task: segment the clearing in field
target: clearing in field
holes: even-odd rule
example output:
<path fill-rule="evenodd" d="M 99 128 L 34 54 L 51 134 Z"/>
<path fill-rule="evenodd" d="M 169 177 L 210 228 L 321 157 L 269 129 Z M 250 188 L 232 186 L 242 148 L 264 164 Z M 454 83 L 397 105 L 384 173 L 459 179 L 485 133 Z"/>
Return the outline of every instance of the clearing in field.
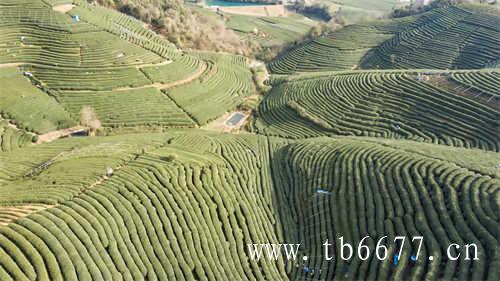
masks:
<path fill-rule="evenodd" d="M 51 8 L 54 10 L 54 11 L 62 13 L 66 13 L 72 10 L 75 6 L 76 5 L 70 4 L 59 4 L 61 5 L 56 5 Z"/>
<path fill-rule="evenodd" d="M 259 17 L 284 17 L 288 15 L 288 13 L 284 5 L 254 5 L 250 6 L 223 6 L 215 8 L 217 11 L 221 11 L 226 13 L 244 15 Z"/>
<path fill-rule="evenodd" d="M 235 132 L 241 129 L 245 125 L 245 121 L 249 118 L 251 112 L 245 112 L 237 111 L 235 112 L 229 112 L 225 114 L 213 121 L 202 127 L 206 129 L 211 130 L 222 132 Z"/>

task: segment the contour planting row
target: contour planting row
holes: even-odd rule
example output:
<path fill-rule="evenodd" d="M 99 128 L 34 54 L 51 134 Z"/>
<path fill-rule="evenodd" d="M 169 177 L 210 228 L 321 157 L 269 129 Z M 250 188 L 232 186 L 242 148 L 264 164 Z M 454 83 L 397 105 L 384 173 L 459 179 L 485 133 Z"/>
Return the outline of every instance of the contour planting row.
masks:
<path fill-rule="evenodd" d="M 156 147 L 165 141 L 164 135 L 157 134 L 117 136 L 104 138 L 98 137 L 89 138 L 77 137 L 67 138 L 48 143 L 30 146 L 8 152 L 0 152 L 0 162 L 3 166 L 0 170 L 0 205 L 36 204 L 34 203 L 55 204 L 70 199 L 89 187 L 96 186 L 102 182 L 109 168 L 116 170 L 139 155 L 142 149 L 148 149 Z"/>
<path fill-rule="evenodd" d="M 308 255 L 308 261 L 297 263 L 291 276 L 295 280 L 331 280 L 335 279 L 374 280 L 497 280 L 499 276 L 500 253 L 497 235 L 499 226 L 498 205 L 494 197 L 500 190 L 500 181 L 471 171 L 448 162 L 368 143 L 344 140 L 317 139 L 287 146 L 277 153 L 275 159 L 281 164 L 273 170 L 282 183 L 276 193 L 279 197 L 281 217 L 290 217 L 287 221 L 283 220 L 286 240 L 300 244 L 303 249 L 299 255 Z M 347 243 L 353 245 L 353 258 L 346 261 L 340 258 L 340 237 Z M 464 244 L 477 244 L 477 260 L 466 260 Z M 358 253 L 360 240 L 366 236 L 370 237 L 363 241 L 372 254 L 365 260 L 360 260 Z M 376 244 L 383 236 L 388 236 L 379 244 L 387 247 L 386 258 L 380 259 L 375 256 Z M 410 258 L 418 253 L 418 240 L 410 244 L 411 238 L 423 235 L 423 241 L 417 262 Z M 335 256 L 333 260 L 327 261 L 323 244 L 327 239 L 335 245 L 329 248 L 329 257 Z M 451 248 L 450 254 L 454 257 L 460 254 L 459 260 L 447 259 L 447 248 L 453 243 L 460 245 L 460 249 Z M 395 236 L 405 236 L 406 240 L 400 256 L 397 256 L 402 244 L 394 242 Z M 315 269 L 314 273 L 304 273 L 304 266 Z M 475 252 L 471 246 L 470 257 L 474 258 Z M 378 254 L 383 256 L 385 252 L 379 249 Z M 366 256 L 366 248 L 360 251 Z M 399 262 L 395 266 L 394 259 Z"/>
<path fill-rule="evenodd" d="M 149 66 L 141 68 L 141 71 L 153 82 L 157 82 L 161 83 L 166 84 L 172 83 L 180 80 L 187 79 L 196 73 L 203 66 L 204 62 L 202 60 L 190 55 L 184 54 L 179 56 L 177 60 L 167 63 L 155 66 Z"/>
<path fill-rule="evenodd" d="M 63 92 L 63 91 L 55 93 L 57 99 L 75 118 L 79 118 L 80 111 L 86 106 L 90 106 L 96 113 L 103 126 L 108 127 L 124 127 L 145 125 L 152 126 L 169 126 L 173 127 L 188 126 L 192 126 L 195 124 L 186 113 L 180 108 L 166 95 L 156 88 L 150 87 L 149 88 L 127 89 L 112 91 L 101 91 L 95 92 L 89 91 Z"/>
<path fill-rule="evenodd" d="M 51 7 L 39 0 L 27 5 L 21 1 L 17 4 L 9 5 L 0 5 L 0 62 L 14 62 L 40 64 L 58 66 L 97 66 L 101 65 L 110 66 L 134 64 L 154 63 L 163 61 L 164 57 L 126 40 L 119 35 L 107 32 L 101 27 L 78 15 L 78 20 L 72 19 L 70 15 L 54 11 Z M 95 17 L 104 17 L 105 13 L 100 10 L 91 14 Z M 81 7 L 80 12 L 89 11 L 90 8 Z"/>
<path fill-rule="evenodd" d="M 167 94 L 195 120 L 199 125 L 204 124 L 222 115 L 226 112 L 234 109 L 237 105 L 241 103 L 244 97 L 248 96 L 255 92 L 255 87 L 253 83 L 248 65 L 247 58 L 240 56 L 234 56 L 227 54 L 193 53 L 193 55 L 205 60 L 207 64 L 205 71 L 198 76 L 192 76 L 195 80 L 187 84 L 167 90 Z"/>
<path fill-rule="evenodd" d="M 440 69 L 457 68 L 461 69 L 480 68 L 497 60 L 500 55 L 500 17 L 494 15 L 466 9 L 463 7 L 451 6 L 447 8 L 436 9 L 423 15 L 407 28 L 397 33 L 390 39 L 380 45 L 363 60 L 362 68 L 404 68 L 408 69 L 419 68 L 435 68 Z"/>
<path fill-rule="evenodd" d="M 122 14 L 100 7 L 89 5 L 84 1 L 76 1 L 77 6 L 67 14 L 55 11 L 40 0 L 32 5 L 25 5 L 22 1 L 0 7 L 0 41 L 0 62 L 15 62 L 23 64 L 24 75 L 53 96 L 72 113 L 74 120 L 79 120 L 79 111 L 85 106 L 93 106 L 106 126 L 115 127 L 144 125 L 167 126 L 191 126 L 195 123 L 204 124 L 233 109 L 255 90 L 246 58 L 226 54 L 192 53 L 188 54 L 181 52 L 146 28 L 138 21 Z M 31 125 L 28 130 L 46 132 L 54 128 L 67 127 L 62 123 L 47 122 L 42 129 Z M 152 83 L 156 88 L 177 86 L 166 95 L 153 88 L 144 87 Z"/>
<path fill-rule="evenodd" d="M 307 72 L 323 70 L 330 70 L 351 69 L 356 68 L 359 63 L 369 50 L 386 40 L 397 30 L 408 24 L 407 19 L 404 20 L 381 22 L 370 25 L 351 25 L 329 34 L 301 44 L 298 46 L 284 52 L 275 60 L 268 64 L 269 70 L 274 73 L 281 74 L 290 74 L 296 72 Z"/>
<path fill-rule="evenodd" d="M 257 197 L 252 194 L 270 194 L 268 189 L 270 178 L 267 167 L 261 169 L 261 150 L 256 138 L 234 140 L 230 137 L 212 139 L 201 136 L 172 140 L 170 146 L 152 151 L 140 157 L 114 175 L 100 188 L 90 190 L 72 200 L 65 201 L 59 206 L 35 213 L 0 228 L 0 276 L 2 280 L 181 280 L 287 280 L 282 262 L 266 261 L 256 262 L 249 259 L 245 245 L 254 241 L 278 241 L 274 232 L 273 205 L 272 197 Z M 188 148 L 181 145 L 186 142 L 192 142 Z M 200 146 L 192 146 L 193 139 Z"/>
<path fill-rule="evenodd" d="M 490 72 L 479 72 L 457 73 L 452 73 L 451 76 L 452 79 L 460 83 L 477 90 L 489 97 L 498 100 L 500 97 L 500 90 L 497 85 L 500 85 L 500 74 L 495 71 Z"/>
<path fill-rule="evenodd" d="M 162 38 L 146 27 L 144 23 L 132 17 L 114 10 L 89 4 L 84 0 L 76 0 L 77 6 L 69 12 L 72 15 L 79 15 L 85 20 L 105 30 L 118 36 L 122 39 L 126 40 L 140 47 L 150 51 L 166 59 L 174 59 L 181 54 L 176 48 L 175 45 Z"/>
<path fill-rule="evenodd" d="M 300 78 L 279 84 L 269 93 L 258 108 L 253 127 L 255 131 L 264 134 L 295 138 L 309 137 L 323 135 L 344 135 L 367 136 L 390 138 L 402 138 L 462 147 L 471 147 L 499 151 L 497 131 L 498 126 L 498 111 L 460 96 L 455 95 L 416 79 L 416 75 L 358 73 L 360 74 L 343 74 L 327 77 Z"/>
<path fill-rule="evenodd" d="M 8 151 L 17 149 L 25 146 L 31 143 L 35 139 L 33 134 L 30 134 L 22 130 L 15 128 L 11 127 L 7 121 L 0 118 L 0 151 Z"/>
<path fill-rule="evenodd" d="M 44 86 L 52 90 L 89 90 L 100 91 L 109 90 L 126 87 L 138 87 L 151 84 L 151 81 L 138 69 L 134 67 L 112 68 L 78 68 L 26 66 L 22 69 L 33 74 L 34 78 Z"/>
<path fill-rule="evenodd" d="M 152 52 L 146 50 L 141 47 L 124 40 L 115 35 L 105 31 L 97 31 L 95 32 L 79 33 L 72 36 L 72 38 L 78 42 L 80 47 L 80 62 L 79 66 L 86 67 L 94 67 L 99 65 L 106 66 L 116 66 L 133 65 L 149 63 L 161 63 L 164 59 Z"/>
<path fill-rule="evenodd" d="M 65 111 L 63 107 L 52 97 L 43 91 L 32 85 L 29 77 L 23 77 L 21 71 L 14 67 L 8 67 L 4 68 L 0 68 L 0 114 L 5 118 L 9 119 L 20 129 L 43 134 L 55 130 L 72 126 L 76 123 L 70 117 L 69 113 Z"/>

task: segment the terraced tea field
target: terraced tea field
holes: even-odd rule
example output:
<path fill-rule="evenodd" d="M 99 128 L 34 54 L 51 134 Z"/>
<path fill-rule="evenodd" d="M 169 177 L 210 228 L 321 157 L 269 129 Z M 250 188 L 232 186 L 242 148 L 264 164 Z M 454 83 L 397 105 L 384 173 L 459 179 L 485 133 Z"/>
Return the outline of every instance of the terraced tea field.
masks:
<path fill-rule="evenodd" d="M 41 1 L 11 1 L 0 6 L 0 28 L 8 34 L 0 40 L 0 63 L 16 63 L 9 69 L 5 70 L 4 80 L 14 76 L 13 68 L 18 65 L 29 79 L 22 78 L 19 70 L 12 83 L 32 89 L 27 92 L 37 92 L 37 102 L 28 101 L 39 107 L 35 110 L 19 102 L 26 116 L 22 116 L 13 108 L 1 111 L 5 117 L 15 119 L 25 129 L 39 133 L 70 127 L 79 121 L 79 111 L 86 106 L 92 106 L 104 127 L 132 127 L 136 126 L 187 127 L 204 124 L 235 108 L 245 96 L 250 95 L 255 91 L 246 58 L 228 55 L 210 55 L 193 52 L 187 54 L 144 27 L 139 21 L 118 12 L 88 4 L 84 1 L 75 1 L 77 5 L 65 13 L 55 11 Z M 53 115 L 40 117 L 33 114 L 41 109 L 44 102 L 53 109 L 43 108 L 43 112 Z M 30 124 L 35 121 L 23 120 L 28 116 L 37 119 L 40 124 Z M 206 99 L 211 99 L 211 105 L 206 106 Z M 8 98 L 4 107 L 12 103 Z M 44 91 L 36 90 L 31 83 Z"/>
<path fill-rule="evenodd" d="M 357 68 L 360 63 L 370 50 L 392 37 L 400 29 L 404 28 L 412 23 L 414 19 L 409 18 L 401 20 L 376 22 L 374 23 L 349 25 L 339 30 L 309 41 L 302 42 L 297 46 L 285 51 L 272 61 L 268 65 L 270 71 L 277 74 L 291 74 L 297 72 L 307 72 L 331 70 L 340 70 Z"/>
<path fill-rule="evenodd" d="M 499 18 L 491 7 L 483 5 L 449 6 L 406 18 L 352 24 L 322 37 L 298 44 L 268 64 L 269 75 L 263 63 L 247 57 L 220 52 L 181 50 L 131 16 L 82 0 L 1 0 L 0 5 L 0 281 L 57 281 L 104 280 L 128 281 L 201 280 L 291 280 L 295 281 L 358 280 L 500 280 L 500 155 L 499 70 Z M 247 33 L 252 24 L 262 24 L 259 30 L 273 34 L 259 43 L 273 45 L 293 40 L 307 28 L 289 18 L 260 18 L 257 23 L 236 16 L 226 24 Z M 299 245 L 295 257 L 273 247 L 256 259 L 248 244 Z M 371 0 L 339 2 L 364 11 L 386 9 L 395 1 L 385 0 L 369 6 Z M 352 245 L 352 256 L 344 259 L 339 237 Z M 155 13 L 158 1 L 132 0 L 151 5 L 147 13 Z M 237 125 L 238 129 L 223 133 L 219 125 L 227 119 L 227 126 Z M 399 237 L 410 241 L 423 236 L 422 244 L 394 242 Z M 470 248 L 477 259 L 467 259 Z"/>
<path fill-rule="evenodd" d="M 492 179 L 488 176 L 479 174 L 448 161 L 435 160 L 433 154 L 411 153 L 378 144 L 341 139 L 337 140 L 323 138 L 294 144 L 284 147 L 277 153 L 280 165 L 278 170 L 281 184 L 276 194 L 286 203 L 280 205 L 285 232 L 288 241 L 307 245 L 305 251 L 311 258 L 308 262 L 309 268 L 317 268 L 314 280 L 352 279 L 357 280 L 451 280 L 455 278 L 462 280 L 495 280 L 499 276 L 496 267 L 488 261 L 498 261 L 498 204 L 491 200 L 500 187 L 498 178 Z M 322 244 L 332 237 L 342 237 L 351 243 L 357 243 L 366 235 L 370 236 L 364 243 L 373 250 L 378 240 L 385 235 L 388 242 L 398 236 L 423 236 L 425 240 L 420 255 L 438 257 L 431 261 L 426 258 L 415 263 L 406 262 L 417 250 L 418 244 L 407 244 L 400 253 L 401 263 L 394 267 L 392 259 L 379 260 L 372 254 L 366 261 L 356 257 L 347 262 L 339 258 L 325 262 L 325 253 Z M 466 240 L 479 246 L 479 261 L 455 261 L 444 258 L 447 244 L 456 243 L 463 244 Z M 294 279 L 310 278 L 310 274 L 304 273 L 302 267 L 294 268 L 291 275 Z M 331 256 L 339 257 L 340 245 L 328 248 Z M 388 245 L 388 256 L 398 255 L 397 248 Z M 449 149 L 448 154 L 459 153 L 462 149 Z M 319 188 L 329 193 L 318 193 Z"/>
<path fill-rule="evenodd" d="M 276 86 L 259 106 L 253 126 L 255 131 L 260 133 L 291 138 L 298 138 L 327 135 L 346 135 L 406 139 L 463 147 L 471 147 L 498 151 L 498 121 L 499 111 L 431 85 L 423 81 L 418 81 L 417 74 L 354 72 L 343 74 L 292 79 Z"/>
<path fill-rule="evenodd" d="M 500 89 L 497 88 L 500 83 L 500 75 L 497 71 L 487 73 L 483 72 L 455 73 L 451 75 L 452 79 L 460 83 L 469 88 L 474 89 L 478 91 L 483 95 L 485 95 L 488 100 L 500 100 Z"/>
<path fill-rule="evenodd" d="M 273 73 L 282 74 L 330 70 L 394 68 L 399 69 L 473 69 L 480 68 L 497 63 L 500 56 L 500 18 L 496 15 L 466 6 L 453 6 L 446 8 L 436 9 L 421 15 L 383 22 L 378 21 L 361 25 L 352 25 L 311 41 L 304 42 L 298 46 L 284 52 L 275 60 L 269 64 L 269 68 Z"/>
<path fill-rule="evenodd" d="M 197 124 L 204 124 L 223 114 L 243 102 L 243 98 L 255 92 L 255 86 L 252 80 L 251 74 L 248 68 L 248 62 L 246 58 L 239 56 L 230 56 L 218 54 L 199 53 L 195 54 L 208 63 L 208 66 L 202 74 L 193 83 L 189 83 L 166 91 L 167 94 L 195 120 Z"/>
<path fill-rule="evenodd" d="M 163 134 L 163 143 L 134 158 L 107 180 L 70 200 L 62 201 L 59 206 L 38 212 L 0 229 L 0 243 L 3 253 L 0 273 L 3 280 L 22 279 L 37 277 L 43 280 L 82 280 L 87 279 L 110 280 L 118 279 L 129 280 L 194 280 L 204 276 L 209 280 L 244 280 L 251 277 L 255 279 L 286 279 L 282 263 L 267 262 L 263 263 L 249 262 L 243 244 L 251 239 L 278 240 L 273 228 L 273 208 L 271 189 L 271 177 L 265 163 L 269 161 L 264 138 L 223 136 L 217 137 L 201 134 L 168 137 Z M 92 145 L 82 148 L 73 155 L 63 156 L 62 162 L 79 159 L 82 152 L 89 156 L 98 151 Z M 269 195 L 259 199 L 248 195 L 255 193 Z M 42 174 L 58 168 L 55 164 Z M 37 239 L 38 244 L 33 245 L 28 241 Z"/>
<path fill-rule="evenodd" d="M 371 55 L 367 56 L 361 64 L 363 68 L 384 68 L 457 69 L 470 69 L 481 68 L 498 61 L 500 54 L 500 16 L 469 10 L 464 8 L 451 7 L 422 15 L 409 29 L 400 32 L 390 39 L 378 46 Z"/>
<path fill-rule="evenodd" d="M 20 130 L 15 127 L 6 120 L 0 118 L 0 151 L 9 151 L 17 149 L 25 146 L 32 142 L 34 138 L 34 135 L 28 133 L 23 130 Z"/>
<path fill-rule="evenodd" d="M 13 67 L 0 68 L 0 81 L 1 85 L 0 94 L 0 114 L 6 118 L 13 119 L 18 127 L 32 132 L 43 133 L 65 127 L 71 126 L 75 123 L 70 117 L 67 111 L 55 100 L 39 89 L 33 86 L 28 78 L 24 77 L 20 71 Z"/>
<path fill-rule="evenodd" d="M 292 264 L 286 267 L 282 260 L 257 262 L 249 260 L 244 246 L 249 241 L 277 241 L 281 239 L 304 244 L 303 250 L 313 258 L 307 264 L 322 271 L 315 278 L 331 278 L 344 275 L 340 268 L 347 266 L 349 278 L 396 278 L 413 279 L 457 276 L 463 278 L 495 280 L 497 274 L 492 266 L 498 242 L 495 238 L 495 211 L 497 207 L 490 198 L 500 186 L 498 180 L 461 167 L 441 154 L 445 160 L 436 160 L 434 154 L 409 153 L 366 140 L 340 139 L 316 139 L 287 145 L 282 140 L 251 136 L 234 136 L 180 131 L 156 136 L 156 144 L 129 160 L 108 179 L 104 179 L 77 196 L 74 190 L 80 185 L 68 182 L 67 193 L 71 200 L 60 199 L 55 194 L 48 198 L 61 202 L 58 206 L 37 212 L 0 228 L 0 245 L 4 251 L 1 274 L 5 280 L 39 277 L 44 280 L 121 279 L 127 280 L 158 279 L 193 280 L 205 275 L 207 280 L 227 280 L 304 278 L 303 272 Z M 318 242 L 326 237 L 342 235 L 351 242 L 369 233 L 374 239 L 384 235 L 425 235 L 426 241 L 422 254 L 440 256 L 445 249 L 441 246 L 453 242 L 476 242 L 480 248 L 481 263 L 443 261 L 434 263 L 424 261 L 411 268 L 405 264 L 393 271 L 389 261 L 381 262 L 373 258 L 366 262 L 354 259 L 347 264 L 341 261 L 326 263 L 322 258 Z M 34 178 L 41 182 L 55 172 L 53 180 L 60 168 L 88 162 L 104 143 L 114 142 L 103 149 L 111 153 L 117 150 L 121 137 L 95 139 L 56 159 L 55 163 Z M 78 142 L 73 139 L 40 146 L 56 153 Z M 148 138 L 128 136 L 128 143 L 141 146 Z M 453 155 L 467 149 L 446 148 L 446 154 Z M 332 195 L 316 195 L 316 188 L 327 189 Z M 403 258 L 409 257 L 414 249 L 403 248 Z M 38 202 L 37 197 L 26 197 L 27 202 Z M 477 158 L 492 152 L 476 152 Z M 407 147 L 412 144 L 392 142 Z M 355 210 L 344 215 L 346 209 Z M 389 248 L 391 256 L 396 249 Z M 75 175 L 64 173 L 71 179 Z M 101 166 L 94 171 L 105 169 Z"/>

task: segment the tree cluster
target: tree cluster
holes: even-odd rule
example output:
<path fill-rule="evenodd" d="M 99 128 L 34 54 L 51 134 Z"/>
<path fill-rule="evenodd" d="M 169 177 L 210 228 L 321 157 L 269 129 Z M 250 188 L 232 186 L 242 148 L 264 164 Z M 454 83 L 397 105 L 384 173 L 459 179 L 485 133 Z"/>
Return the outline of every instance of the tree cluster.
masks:
<path fill-rule="evenodd" d="M 255 47 L 249 42 L 241 40 L 233 31 L 226 28 L 223 20 L 215 17 L 201 14 L 193 11 L 184 6 L 180 0 L 88 0 L 115 9 L 126 14 L 134 17 L 148 24 L 152 29 L 180 48 L 185 49 L 192 49 L 216 51 L 220 51 L 246 55 L 250 54 Z"/>

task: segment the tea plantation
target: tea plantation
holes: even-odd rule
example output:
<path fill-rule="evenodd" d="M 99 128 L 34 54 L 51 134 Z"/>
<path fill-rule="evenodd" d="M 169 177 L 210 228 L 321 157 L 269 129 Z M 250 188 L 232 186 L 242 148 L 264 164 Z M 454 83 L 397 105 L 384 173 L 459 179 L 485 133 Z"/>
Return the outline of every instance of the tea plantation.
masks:
<path fill-rule="evenodd" d="M 470 69 L 481 68 L 498 63 L 500 55 L 500 19 L 498 14 L 492 14 L 489 10 L 477 9 L 473 6 L 453 6 L 429 11 L 424 14 L 404 18 L 353 25 L 347 27 L 310 41 L 305 41 L 297 46 L 285 51 L 275 60 L 269 63 L 269 68 L 273 73 L 282 74 L 328 70 L 365 69 Z"/>
<path fill-rule="evenodd" d="M 279 165 L 279 184 L 276 194 L 285 203 L 280 205 L 287 240 L 307 246 L 305 250 L 311 258 L 308 262 L 310 268 L 322 269 L 319 277 L 315 273 L 314 280 L 348 279 L 353 280 L 451 280 L 455 278 L 461 280 L 495 280 L 499 273 L 495 267 L 499 260 L 498 243 L 498 205 L 493 198 L 500 187 L 498 179 L 469 170 L 449 161 L 436 160 L 433 153 L 409 153 L 404 149 L 397 149 L 370 142 L 322 138 L 290 145 L 279 150 L 275 158 Z M 364 242 L 373 250 L 381 237 L 386 236 L 387 241 L 393 241 L 395 236 L 424 236 L 425 242 L 421 253 L 425 258 L 414 263 L 406 262 L 417 250 L 418 243 L 406 245 L 399 256 L 402 262 L 395 267 L 392 259 L 378 260 L 373 253 L 366 261 L 356 257 L 346 262 L 339 258 L 325 262 L 324 241 L 333 237 L 341 237 L 356 244 L 365 236 L 371 236 Z M 480 261 L 454 261 L 443 257 L 448 244 L 465 242 L 479 245 Z M 299 279 L 310 277 L 301 268 L 294 268 L 292 275 Z M 388 244 L 388 254 L 391 258 L 398 253 L 396 246 Z M 331 255 L 339 257 L 340 245 L 329 248 Z M 448 149 L 448 154 L 461 153 L 461 149 Z M 428 256 L 436 257 L 433 261 L 427 260 Z M 329 193 L 319 193 L 318 189 L 325 190 Z"/>
<path fill-rule="evenodd" d="M 461 147 L 479 148 L 496 151 L 500 150 L 498 139 L 499 111 L 478 103 L 473 100 L 457 95 L 423 81 L 417 81 L 417 73 L 395 73 L 353 72 L 336 75 L 320 75 L 291 79 L 276 86 L 259 106 L 253 125 L 255 132 L 291 138 L 297 138 L 327 135 L 347 135 L 407 139 Z"/>
<path fill-rule="evenodd" d="M 152 280 L 229 280 L 309 280 L 500 280 L 500 123 L 499 92 L 500 22 L 494 7 L 483 5 L 448 6 L 404 18 L 363 22 L 345 27 L 286 49 L 268 65 L 248 57 L 220 52 L 182 50 L 130 16 L 85 0 L 0 0 L 0 281 Z M 260 39 L 262 45 L 292 41 L 309 23 L 288 30 L 295 18 L 259 18 L 259 29 L 273 34 L 273 40 Z M 247 244 L 301 244 L 296 259 L 262 257 L 254 260 Z M 363 11 L 389 9 L 396 1 L 341 1 Z M 236 16 L 226 24 L 249 33 L 250 19 Z M 342 259 L 339 238 L 353 245 L 353 258 Z M 400 235 L 409 241 L 423 235 L 423 244 L 393 242 Z M 468 252 L 464 245 L 475 245 L 477 260 L 464 259 Z M 227 123 L 235 111 L 245 118 L 238 126 Z M 327 247 L 331 261 L 324 251 L 326 238 L 335 245 Z M 381 245 L 386 249 L 384 258 L 376 257 Z M 162 1 L 129 0 L 155 5 Z M 358 254 L 368 250 L 372 253 L 365 259 Z"/>
<path fill-rule="evenodd" d="M 20 130 L 14 127 L 10 126 L 9 122 L 0 118 L 0 151 L 8 151 L 16 149 L 25 146 L 30 143 L 31 143 L 34 138 L 34 135 L 28 133 L 23 130 Z"/>
<path fill-rule="evenodd" d="M 164 127 L 192 127 L 194 123 L 201 125 L 236 107 L 244 97 L 253 93 L 254 89 L 250 71 L 247 66 L 248 60 L 243 57 L 192 52 L 188 54 L 144 27 L 142 23 L 124 14 L 76 0 L 77 6 L 66 13 L 55 11 L 43 1 L 10 1 L 0 4 L 0 30 L 7 35 L 0 38 L 0 63 L 13 68 L 1 71 L 3 76 L 14 76 L 13 67 L 18 65 L 27 79 L 22 78 L 18 70 L 12 83 L 34 88 L 29 81 L 48 94 L 38 93 L 37 98 L 56 105 L 61 109 L 43 110 L 57 116 L 38 118 L 44 124 L 31 124 L 26 118 L 36 111 L 22 105 L 23 110 L 32 112 L 19 118 L 13 118 L 17 112 L 3 111 L 6 116 L 22 123 L 23 127 L 30 131 L 43 133 L 56 129 L 67 128 L 78 122 L 80 110 L 85 106 L 93 106 L 105 127 L 159 126 Z M 145 107 L 156 106 L 158 110 L 152 110 L 149 116 L 137 116 L 149 110 L 137 106 L 137 102 L 143 99 L 146 92 Z M 213 103 L 208 107 L 203 107 L 204 99 L 211 99 Z M 186 91 L 192 92 L 194 96 L 185 96 Z M 63 111 L 67 120 L 61 120 Z M 173 89 L 169 89 L 181 86 L 181 90 Z"/>
<path fill-rule="evenodd" d="M 179 131 L 160 135 L 98 138 L 80 144 L 79 148 L 68 150 L 76 139 L 60 141 L 58 145 L 45 144 L 35 149 L 46 150 L 36 155 L 65 152 L 48 168 L 32 179 L 24 179 L 17 183 L 18 189 L 32 180 L 48 185 L 44 187 L 37 184 L 46 204 L 59 202 L 58 206 L 37 212 L 0 228 L 0 245 L 4 252 L 1 272 L 3 280 L 192 280 L 231 280 L 300 278 L 305 274 L 293 264 L 286 265 L 282 260 L 257 263 L 249 260 L 244 245 L 253 240 L 274 242 L 283 239 L 304 245 L 303 250 L 313 257 L 309 262 L 310 267 L 323 268 L 318 278 L 332 278 L 345 274 L 339 269 L 348 266 L 351 279 L 377 279 L 396 278 L 411 279 L 449 277 L 495 280 L 498 276 L 493 261 L 498 262 L 498 242 L 495 237 L 498 206 L 492 198 L 500 186 L 498 179 L 460 166 L 450 156 L 466 150 L 446 148 L 435 155 L 432 148 L 422 154 L 393 148 L 396 144 L 411 150 L 412 143 L 395 142 L 385 146 L 372 139 L 315 139 L 288 144 L 278 139 L 253 136 L 236 136 Z M 478 243 L 481 262 L 460 262 L 440 260 L 436 262 L 419 261 L 413 269 L 404 264 L 394 270 L 390 260 L 380 262 L 374 258 L 363 262 L 354 258 L 347 265 L 340 261 L 327 264 L 321 256 L 321 242 L 328 237 L 344 236 L 351 242 L 365 235 L 370 235 L 374 240 L 386 234 L 391 238 L 397 235 L 424 235 L 426 239 L 422 255 L 441 256 L 447 243 Z M 82 170 L 86 163 L 98 161 L 112 165 L 112 158 L 132 152 L 134 147 L 146 144 L 150 147 L 130 158 L 109 178 L 81 191 L 84 173 L 89 177 L 102 167 L 89 166 Z M 475 157 L 495 158 L 494 153 L 476 151 Z M 409 246 L 403 249 L 402 259 L 408 258 L 415 249 Z M 327 190 L 332 194 L 322 196 L 315 191 L 319 188 Z M 22 203 L 39 202 L 39 196 L 33 196 Z M 80 167 L 77 174 L 65 171 L 76 165 Z M 49 187 L 50 180 L 62 181 L 55 186 Z M 81 177 L 78 182 L 63 180 Z M 51 188 L 61 192 L 51 195 Z M 391 257 L 396 250 L 389 247 Z M 119 142 L 128 141 L 124 148 Z"/>

